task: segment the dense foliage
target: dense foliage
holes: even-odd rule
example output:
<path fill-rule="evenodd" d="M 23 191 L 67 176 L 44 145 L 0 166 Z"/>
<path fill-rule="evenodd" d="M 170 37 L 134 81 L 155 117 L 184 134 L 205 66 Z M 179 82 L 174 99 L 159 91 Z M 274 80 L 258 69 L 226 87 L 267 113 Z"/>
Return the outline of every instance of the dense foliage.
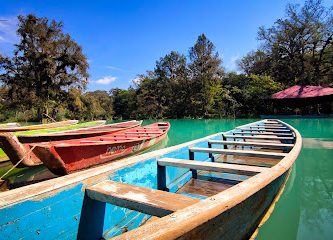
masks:
<path fill-rule="evenodd" d="M 156 63 L 155 69 L 139 76 L 139 81 L 136 82 L 135 86 L 127 90 L 115 89 L 111 90 L 111 94 L 115 113 L 114 117 L 123 118 L 211 118 L 257 116 L 261 112 L 270 107 L 269 104 L 265 104 L 265 99 L 269 98 L 272 94 L 281 89 L 281 84 L 273 81 L 271 77 L 264 75 L 250 75 L 231 73 L 225 74 L 221 65 L 222 61 L 212 42 L 203 34 L 198 37 L 195 45 L 189 49 L 188 59 L 186 56 L 174 51 L 159 59 Z"/>
<path fill-rule="evenodd" d="M 239 61 L 239 66 L 243 73 L 225 72 L 222 66 L 222 60 L 213 43 L 202 33 L 186 55 L 173 51 L 156 61 L 155 68 L 140 75 L 128 90 L 116 88 L 106 91 L 84 92 L 88 77 L 88 62 L 80 46 L 61 30 L 64 24 L 31 15 L 19 16 L 19 27 L 17 32 L 20 38 L 20 43 L 16 45 L 13 57 L 0 56 L 0 80 L 3 84 L 0 88 L 0 120 L 16 121 L 33 120 L 40 120 L 44 114 L 56 119 L 68 118 L 83 119 L 120 118 L 126 119 L 135 118 L 205 118 L 244 117 L 257 116 L 262 113 L 272 113 L 272 105 L 268 100 L 273 93 L 294 85 L 314 85 L 333 86 L 333 8 L 326 9 L 319 0 L 309 0 L 302 6 L 288 4 L 286 10 L 286 18 L 277 20 L 270 28 L 259 27 L 258 38 L 262 43 L 260 48 L 249 53 Z"/>
<path fill-rule="evenodd" d="M 275 81 L 280 82 L 285 86 L 300 85 L 327 85 L 332 84 L 333 74 L 333 8 L 325 9 L 320 0 L 311 0 L 306 2 L 301 8 L 297 5 L 288 4 L 286 10 L 286 18 L 277 20 L 272 27 L 268 28 L 260 27 L 257 38 L 263 42 L 261 49 L 251 52 L 240 61 L 240 67 L 248 74 L 266 74 L 271 76 Z"/>

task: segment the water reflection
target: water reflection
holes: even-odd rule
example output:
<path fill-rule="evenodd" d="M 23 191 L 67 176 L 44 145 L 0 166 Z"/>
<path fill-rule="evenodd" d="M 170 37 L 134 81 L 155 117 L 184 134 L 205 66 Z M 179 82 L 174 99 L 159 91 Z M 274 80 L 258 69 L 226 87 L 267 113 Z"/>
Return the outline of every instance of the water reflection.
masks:
<path fill-rule="evenodd" d="M 299 130 L 303 137 L 303 147 L 301 153 L 296 162 L 297 173 L 292 173 L 286 187 L 286 190 L 282 196 L 269 220 L 261 229 L 257 238 L 258 239 L 332 239 L 333 233 L 333 130 L 333 123 L 332 119 L 325 119 L 299 120 L 289 120 L 290 123 Z"/>

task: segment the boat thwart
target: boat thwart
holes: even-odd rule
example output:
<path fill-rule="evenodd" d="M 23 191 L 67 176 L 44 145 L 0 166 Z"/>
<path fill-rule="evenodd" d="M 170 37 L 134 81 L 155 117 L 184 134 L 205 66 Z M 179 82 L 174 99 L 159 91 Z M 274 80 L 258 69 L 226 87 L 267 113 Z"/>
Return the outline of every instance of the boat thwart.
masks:
<path fill-rule="evenodd" d="M 0 194 L 0 232 L 4 238 L 35 238 L 42 237 L 50 239 L 64 238 L 69 239 L 216 239 L 249 239 L 280 192 L 301 149 L 302 139 L 297 130 L 283 122 L 274 120 L 293 133 L 292 139 L 263 139 L 258 136 L 258 140 L 251 139 L 248 146 L 244 145 L 249 139 L 223 139 L 222 135 L 227 136 L 232 135 L 232 131 L 217 134 L 179 145 L 129 158 L 43 182 L 5 192 Z M 222 152 L 211 152 L 217 148 L 222 150 L 253 151 L 282 154 L 269 166 L 261 164 L 271 160 L 271 156 L 226 155 Z M 265 124 L 267 119 L 243 127 Z M 191 150 L 200 148 L 200 152 Z M 235 145 L 236 141 L 244 144 Z M 28 224 L 33 220 L 34 224 Z M 248 164 L 251 159 L 252 165 Z"/>

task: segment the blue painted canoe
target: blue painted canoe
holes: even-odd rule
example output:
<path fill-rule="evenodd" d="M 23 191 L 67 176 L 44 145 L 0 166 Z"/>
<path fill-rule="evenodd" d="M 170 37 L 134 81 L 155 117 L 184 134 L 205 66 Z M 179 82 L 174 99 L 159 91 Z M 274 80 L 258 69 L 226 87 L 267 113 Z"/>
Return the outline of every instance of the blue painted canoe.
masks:
<path fill-rule="evenodd" d="M 101 166 L 6 192 L 0 193 L 0 239 L 173 239 L 249 239 L 281 192 L 294 162 L 300 152 L 302 140 L 298 131 L 280 120 L 261 120 L 227 132 L 219 133 L 200 139 L 179 145 L 114 162 Z"/>

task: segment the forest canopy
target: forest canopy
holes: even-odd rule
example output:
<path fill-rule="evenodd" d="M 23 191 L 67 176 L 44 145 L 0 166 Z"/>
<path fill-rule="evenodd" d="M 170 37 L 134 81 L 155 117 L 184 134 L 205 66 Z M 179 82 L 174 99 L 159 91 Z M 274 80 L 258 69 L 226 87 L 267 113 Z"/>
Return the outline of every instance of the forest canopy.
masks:
<path fill-rule="evenodd" d="M 267 101 L 273 93 L 294 85 L 310 85 L 333 86 L 333 9 L 324 7 L 320 0 L 308 0 L 303 6 L 287 4 L 285 18 L 278 19 L 271 27 L 258 27 L 258 40 L 261 44 L 259 48 L 248 53 L 238 63 L 240 72 L 226 72 L 223 66 L 223 61 L 213 42 L 204 34 L 199 35 L 196 40 L 186 53 L 172 51 L 156 61 L 155 68 L 140 74 L 128 89 L 113 88 L 107 91 L 84 92 L 89 79 L 88 70 L 88 62 L 80 45 L 73 40 L 70 35 L 63 32 L 63 23 L 33 15 L 19 16 L 19 24 L 17 32 L 20 39 L 11 57 L 0 55 L 0 97 L 0 121 L 40 121 L 45 115 L 57 119 L 72 118 L 85 120 L 107 118 L 129 119 L 134 118 L 212 118 L 235 117 L 254 117 L 260 114 L 272 112 L 272 105 Z"/>

